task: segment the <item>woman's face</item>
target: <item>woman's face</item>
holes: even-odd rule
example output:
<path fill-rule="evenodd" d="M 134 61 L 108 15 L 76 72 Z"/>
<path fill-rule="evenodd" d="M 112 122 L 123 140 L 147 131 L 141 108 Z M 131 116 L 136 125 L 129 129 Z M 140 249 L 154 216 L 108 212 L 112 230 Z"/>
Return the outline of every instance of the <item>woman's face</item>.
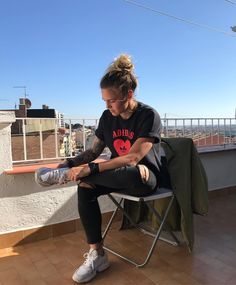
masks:
<path fill-rule="evenodd" d="M 126 111 L 129 105 L 129 100 L 127 95 L 127 97 L 123 97 L 119 92 L 113 89 L 109 88 L 103 88 L 105 89 L 101 89 L 102 95 L 102 99 L 105 101 L 107 109 L 109 109 L 109 110 L 113 116 L 118 116 Z"/>

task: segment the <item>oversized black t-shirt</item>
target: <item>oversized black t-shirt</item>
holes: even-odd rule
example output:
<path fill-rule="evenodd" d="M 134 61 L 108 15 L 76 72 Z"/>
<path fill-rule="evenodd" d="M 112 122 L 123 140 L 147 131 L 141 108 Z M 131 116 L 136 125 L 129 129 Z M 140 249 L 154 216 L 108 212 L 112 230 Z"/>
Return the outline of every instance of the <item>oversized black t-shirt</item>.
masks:
<path fill-rule="evenodd" d="M 146 156 L 138 164 L 144 164 L 158 176 L 159 170 L 157 159 L 158 161 L 159 159 L 160 139 L 161 123 L 160 117 L 157 111 L 151 107 L 138 101 L 138 107 L 129 119 L 124 119 L 120 116 L 113 116 L 109 110 L 105 110 L 100 118 L 98 127 L 95 132 L 95 135 L 104 142 L 106 146 L 110 149 L 111 153 L 111 158 L 113 158 L 124 155 L 128 153 L 131 147 L 138 138 L 154 138 L 155 140 L 153 146 Z"/>

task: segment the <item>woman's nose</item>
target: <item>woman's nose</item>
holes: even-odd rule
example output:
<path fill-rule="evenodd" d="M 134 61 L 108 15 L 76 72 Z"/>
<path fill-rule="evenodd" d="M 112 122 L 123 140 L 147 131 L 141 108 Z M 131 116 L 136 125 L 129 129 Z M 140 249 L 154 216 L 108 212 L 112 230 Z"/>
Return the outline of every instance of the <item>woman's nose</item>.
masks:
<path fill-rule="evenodd" d="M 110 105 L 109 101 L 106 101 L 106 106 L 109 110 L 110 107 Z"/>

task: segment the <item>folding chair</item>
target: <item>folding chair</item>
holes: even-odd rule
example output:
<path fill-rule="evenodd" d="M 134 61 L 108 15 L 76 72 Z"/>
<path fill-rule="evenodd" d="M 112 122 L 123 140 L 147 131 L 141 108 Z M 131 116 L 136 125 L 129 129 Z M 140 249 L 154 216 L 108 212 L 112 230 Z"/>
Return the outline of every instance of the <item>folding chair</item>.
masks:
<path fill-rule="evenodd" d="M 148 196 L 142 197 L 138 197 L 129 195 L 119 192 L 115 192 L 108 194 L 109 198 L 112 200 L 116 207 L 104 231 L 102 236 L 103 240 L 104 240 L 117 213 L 119 208 L 130 222 L 133 226 L 142 232 L 151 236 L 154 238 L 151 246 L 145 259 L 143 263 L 140 264 L 129 258 L 124 256 L 113 250 L 105 246 L 104 247 L 106 250 L 119 257 L 138 267 L 142 267 L 147 264 L 153 252 L 155 247 L 158 240 L 159 239 L 176 246 L 180 243 L 176 236 L 173 232 L 170 227 L 166 222 L 166 219 L 174 200 L 174 195 L 172 190 L 165 188 L 158 188 L 154 193 Z M 134 222 L 124 209 L 121 204 L 125 199 L 127 200 L 139 202 L 144 202 L 160 223 L 160 225 L 156 233 L 152 233 L 146 229 L 141 225 Z M 170 200 L 166 210 L 162 217 L 158 212 L 150 203 L 146 203 L 154 200 L 166 198 L 166 197 L 170 197 Z M 173 241 L 165 238 L 160 237 L 162 230 L 165 225 L 165 228 L 173 238 Z M 114 198 L 120 198 L 119 202 Z"/>

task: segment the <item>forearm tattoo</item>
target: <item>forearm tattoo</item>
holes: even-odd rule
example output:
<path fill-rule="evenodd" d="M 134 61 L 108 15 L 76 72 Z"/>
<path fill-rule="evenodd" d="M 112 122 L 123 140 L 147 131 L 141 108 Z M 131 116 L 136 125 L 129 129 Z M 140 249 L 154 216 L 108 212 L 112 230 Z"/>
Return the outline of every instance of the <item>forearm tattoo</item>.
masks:
<path fill-rule="evenodd" d="M 85 164 L 94 160 L 101 154 L 105 147 L 105 145 L 103 141 L 96 137 L 95 138 L 92 148 L 85 151 L 80 154 L 74 158 L 73 157 L 73 162 L 74 166 L 78 166 L 84 164 Z"/>

